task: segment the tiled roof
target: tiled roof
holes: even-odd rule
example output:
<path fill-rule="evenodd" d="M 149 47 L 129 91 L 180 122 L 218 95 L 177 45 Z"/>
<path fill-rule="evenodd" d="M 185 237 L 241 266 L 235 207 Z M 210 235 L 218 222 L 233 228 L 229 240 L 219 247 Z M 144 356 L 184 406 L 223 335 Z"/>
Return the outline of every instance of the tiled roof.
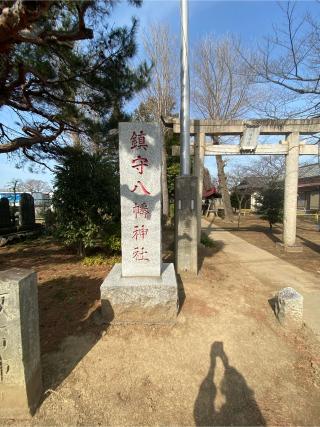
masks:
<path fill-rule="evenodd" d="M 315 163 L 315 164 L 306 165 L 299 167 L 299 178 L 309 178 L 316 177 L 320 176 L 320 165 L 319 163 Z"/>
<path fill-rule="evenodd" d="M 254 188 L 259 188 L 263 187 L 265 181 L 264 180 L 262 177 L 253 176 L 249 176 L 243 178 L 238 186 L 238 189 L 243 190 L 241 189 Z"/>

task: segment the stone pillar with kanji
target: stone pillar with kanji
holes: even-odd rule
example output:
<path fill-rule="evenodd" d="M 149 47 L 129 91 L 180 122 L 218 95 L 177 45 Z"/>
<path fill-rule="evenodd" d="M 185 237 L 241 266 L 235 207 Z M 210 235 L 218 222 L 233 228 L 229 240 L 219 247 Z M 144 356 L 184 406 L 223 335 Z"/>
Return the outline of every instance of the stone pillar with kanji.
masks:
<path fill-rule="evenodd" d="M 122 263 L 115 265 L 104 281 L 101 287 L 101 296 L 102 314 L 107 322 L 120 323 L 172 323 L 176 319 L 178 303 L 177 283 L 173 264 L 162 263 L 161 226 L 161 208 L 162 192 L 161 185 L 162 151 L 163 137 L 159 123 L 147 123 L 133 122 L 133 123 L 119 123 L 119 151 L 121 206 L 121 229 Z"/>
<path fill-rule="evenodd" d="M 42 380 L 40 350 L 37 280 L 36 273 L 30 270 L 18 268 L 0 271 L 0 419 L 25 419 L 34 414 L 41 399 L 42 393 Z M 5 420 L 4 423 L 0 425 L 6 425 Z"/>

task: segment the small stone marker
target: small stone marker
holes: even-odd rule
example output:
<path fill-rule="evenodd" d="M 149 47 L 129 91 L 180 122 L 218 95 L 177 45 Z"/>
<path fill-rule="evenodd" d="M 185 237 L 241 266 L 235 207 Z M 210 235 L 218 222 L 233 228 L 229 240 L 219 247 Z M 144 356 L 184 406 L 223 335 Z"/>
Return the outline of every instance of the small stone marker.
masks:
<path fill-rule="evenodd" d="M 163 140 L 160 125 L 156 123 L 133 123 L 119 123 L 119 151 L 120 171 L 122 264 L 116 264 L 101 286 L 101 294 L 102 312 L 107 322 L 123 322 L 162 323 L 172 322 L 175 318 L 177 313 L 177 286 L 174 268 L 172 264 L 162 264 L 161 225 L 161 183 L 162 149 Z"/>
<path fill-rule="evenodd" d="M 20 226 L 23 227 L 33 227 L 35 224 L 35 213 L 34 200 L 32 196 L 30 194 L 26 193 L 22 193 L 20 199 Z"/>
<path fill-rule="evenodd" d="M 8 198 L 4 198 L 6 197 L 0 199 L 0 227 L 6 228 L 11 226 L 10 207 Z"/>
<path fill-rule="evenodd" d="M 37 284 L 36 273 L 25 269 L 15 268 L 0 272 L 0 418 L 26 418 L 34 413 L 41 398 L 42 389 L 40 353 L 38 307 Z"/>
<path fill-rule="evenodd" d="M 303 296 L 299 294 L 296 290 L 291 287 L 287 287 L 280 290 L 277 295 L 276 314 L 281 324 L 286 327 L 296 329 L 300 328 L 303 324 Z"/>

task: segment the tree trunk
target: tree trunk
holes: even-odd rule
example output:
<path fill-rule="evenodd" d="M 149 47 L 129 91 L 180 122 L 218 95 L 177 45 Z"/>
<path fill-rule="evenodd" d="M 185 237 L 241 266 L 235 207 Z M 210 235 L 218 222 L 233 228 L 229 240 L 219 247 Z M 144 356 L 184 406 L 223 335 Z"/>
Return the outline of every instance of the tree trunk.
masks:
<path fill-rule="evenodd" d="M 242 207 L 242 203 L 243 199 L 241 198 L 240 200 L 238 197 L 238 229 L 240 229 L 241 212 Z"/>
<path fill-rule="evenodd" d="M 163 222 L 166 224 L 168 220 L 169 214 L 169 197 L 168 193 L 167 174 L 167 154 L 166 150 L 165 143 L 163 144 L 162 153 L 162 208 Z"/>
<path fill-rule="evenodd" d="M 233 221 L 233 215 L 231 203 L 230 196 L 227 186 L 227 182 L 226 175 L 224 169 L 224 162 L 221 155 L 216 155 L 216 161 L 218 173 L 219 182 L 222 195 L 223 205 L 224 203 L 224 208 L 225 218 L 230 221 Z"/>
<path fill-rule="evenodd" d="M 85 256 L 85 247 L 82 241 L 78 241 L 77 250 L 77 255 L 82 258 L 86 257 Z"/>

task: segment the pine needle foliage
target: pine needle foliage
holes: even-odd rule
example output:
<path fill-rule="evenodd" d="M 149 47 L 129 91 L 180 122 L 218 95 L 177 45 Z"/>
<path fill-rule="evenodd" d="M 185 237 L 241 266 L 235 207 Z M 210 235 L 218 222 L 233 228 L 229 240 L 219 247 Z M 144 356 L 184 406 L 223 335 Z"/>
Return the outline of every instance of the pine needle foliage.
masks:
<path fill-rule="evenodd" d="M 112 224 L 119 222 L 120 213 L 119 208 L 120 204 L 119 195 L 119 177 L 113 163 L 107 158 L 99 154 L 91 154 L 73 148 L 68 150 L 68 154 L 61 160 L 61 164 L 56 168 L 55 185 L 53 204 L 56 217 L 57 234 L 66 245 L 75 247 L 80 256 L 84 256 L 86 248 L 95 246 L 98 239 L 102 239 Z"/>
<path fill-rule="evenodd" d="M 284 192 L 282 187 L 268 186 L 261 191 L 259 196 L 257 199 L 257 203 L 259 207 L 257 213 L 262 219 L 267 220 L 269 224 L 270 230 L 272 230 L 272 226 L 277 223 L 281 223 L 283 219 L 283 214 Z"/>
<path fill-rule="evenodd" d="M 0 153 L 20 152 L 29 159 L 41 162 L 46 157 L 63 155 L 64 147 L 70 145 L 70 134 L 76 134 L 80 140 L 86 142 L 93 139 L 101 144 L 107 143 L 108 133 L 121 117 L 123 104 L 146 85 L 149 71 L 145 62 L 133 68 L 131 61 L 137 52 L 135 38 L 138 23 L 134 18 L 130 26 L 116 27 L 111 17 L 113 9 L 118 1 L 112 0 L 76 0 L 40 1 L 14 0 L 0 2 L 0 110 L 5 108 L 17 122 L 10 126 L 4 121 L 0 122 Z M 139 6 L 142 2 L 132 0 L 130 4 Z"/>

